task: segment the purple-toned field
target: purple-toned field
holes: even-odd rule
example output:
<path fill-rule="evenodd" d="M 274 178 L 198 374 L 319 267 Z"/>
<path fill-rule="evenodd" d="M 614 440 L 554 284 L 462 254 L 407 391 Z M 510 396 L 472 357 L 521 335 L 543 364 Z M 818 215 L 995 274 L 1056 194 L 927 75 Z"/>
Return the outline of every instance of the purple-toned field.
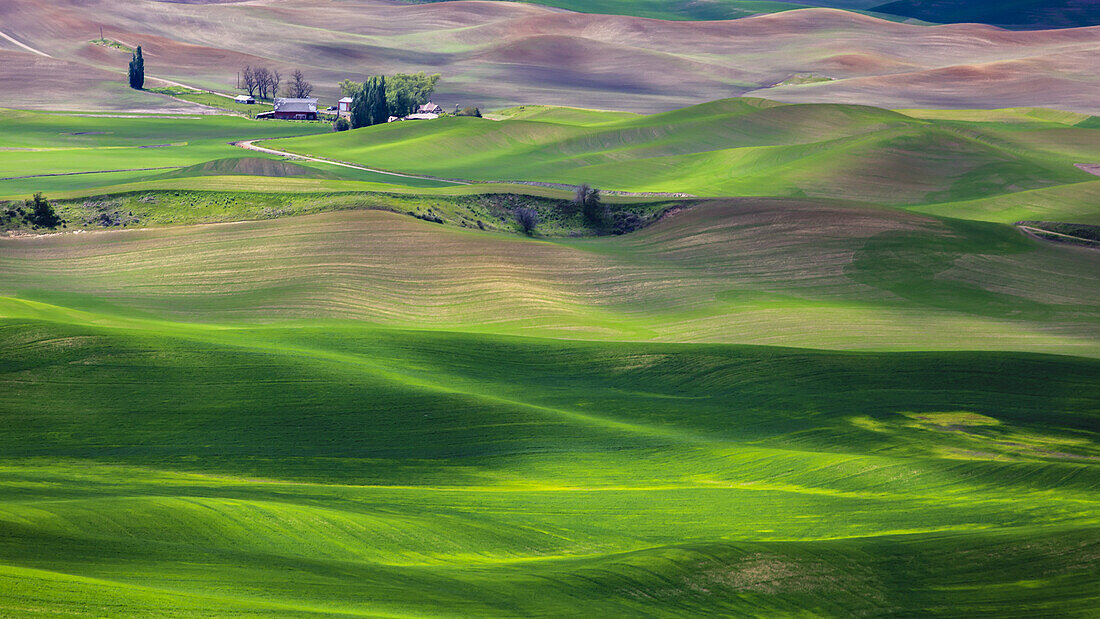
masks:
<path fill-rule="evenodd" d="M 836 9 L 807 9 L 721 22 L 661 21 L 634 17 L 584 14 L 509 2 L 452 2 L 418 5 L 379 0 L 328 2 L 277 0 L 219 3 L 8 0 L 0 8 L 0 30 L 13 40 L 0 38 L 0 75 L 7 86 L 0 94 L 0 106 L 30 108 L 164 109 L 181 107 L 181 102 L 155 95 L 128 93 L 122 80 L 128 55 L 117 48 L 93 44 L 102 25 L 105 38 L 145 49 L 148 75 L 213 89 L 233 90 L 241 66 L 262 63 L 288 71 L 301 67 L 323 100 L 337 98 L 336 82 L 374 74 L 424 70 L 444 75 L 437 98 L 446 106 L 534 103 L 640 111 L 666 110 L 692 103 L 745 94 L 792 102 L 827 101 L 910 108 L 935 107 L 977 108 L 1039 106 L 1092 113 L 1100 112 L 1100 79 L 1095 70 L 1100 27 L 1045 31 L 1014 32 L 976 24 L 929 26 L 895 23 Z"/>

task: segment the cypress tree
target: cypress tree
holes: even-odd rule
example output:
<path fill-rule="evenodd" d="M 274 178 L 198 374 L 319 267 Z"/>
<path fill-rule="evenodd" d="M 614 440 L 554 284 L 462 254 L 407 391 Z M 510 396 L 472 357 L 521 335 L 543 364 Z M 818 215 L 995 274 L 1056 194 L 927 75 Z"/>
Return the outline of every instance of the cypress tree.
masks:
<path fill-rule="evenodd" d="M 130 87 L 134 89 L 143 89 L 144 83 L 144 61 L 141 48 L 139 45 L 135 51 L 129 64 L 128 74 Z"/>

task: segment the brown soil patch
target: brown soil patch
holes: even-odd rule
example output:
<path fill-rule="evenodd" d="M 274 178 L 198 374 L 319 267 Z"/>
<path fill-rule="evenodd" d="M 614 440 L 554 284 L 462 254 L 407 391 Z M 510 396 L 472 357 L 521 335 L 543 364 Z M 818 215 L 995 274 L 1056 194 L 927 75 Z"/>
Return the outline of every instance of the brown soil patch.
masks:
<path fill-rule="evenodd" d="M 1095 175 L 1100 176 L 1100 164 L 1075 164 L 1075 166 L 1084 171 Z"/>

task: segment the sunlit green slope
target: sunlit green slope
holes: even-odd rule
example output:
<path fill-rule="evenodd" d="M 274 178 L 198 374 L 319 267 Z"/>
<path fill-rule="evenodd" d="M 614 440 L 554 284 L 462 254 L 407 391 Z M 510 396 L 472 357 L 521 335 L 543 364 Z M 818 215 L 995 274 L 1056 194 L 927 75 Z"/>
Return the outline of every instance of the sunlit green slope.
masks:
<path fill-rule="evenodd" d="M 1035 355 L 960 353 L 867 354 L 750 347 L 600 344 L 377 329 L 353 324 L 229 327 L 57 312 L 49 319 L 7 318 L 0 327 L 1 441 L 6 459 L 0 467 L 0 610 L 13 615 L 28 609 L 99 614 L 301 614 L 410 615 L 774 613 L 1075 612 L 1096 604 L 1093 561 L 1097 546 L 1096 360 Z"/>

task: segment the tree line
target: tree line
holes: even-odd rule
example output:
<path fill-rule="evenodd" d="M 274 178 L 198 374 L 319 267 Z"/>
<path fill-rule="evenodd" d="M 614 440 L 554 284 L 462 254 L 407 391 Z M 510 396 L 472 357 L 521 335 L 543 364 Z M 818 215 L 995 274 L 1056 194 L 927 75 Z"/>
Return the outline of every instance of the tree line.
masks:
<path fill-rule="evenodd" d="M 344 96 L 353 98 L 350 108 L 350 129 L 386 123 L 391 116 L 402 117 L 414 113 L 419 106 L 428 102 L 440 78 L 439 74 L 426 75 L 423 71 L 415 74 L 398 74 L 387 77 L 382 75 L 372 76 L 362 83 L 346 79 L 338 84 Z"/>
<path fill-rule="evenodd" d="M 278 96 L 281 88 L 286 87 L 285 95 L 290 98 L 306 98 L 310 96 L 314 89 L 313 85 L 305 79 L 304 75 L 299 69 L 295 69 L 287 82 L 283 84 L 283 77 L 277 69 L 269 69 L 265 67 L 254 67 L 250 65 L 243 68 L 241 74 L 243 85 L 251 97 L 257 96 L 262 99 L 273 99 Z"/>

